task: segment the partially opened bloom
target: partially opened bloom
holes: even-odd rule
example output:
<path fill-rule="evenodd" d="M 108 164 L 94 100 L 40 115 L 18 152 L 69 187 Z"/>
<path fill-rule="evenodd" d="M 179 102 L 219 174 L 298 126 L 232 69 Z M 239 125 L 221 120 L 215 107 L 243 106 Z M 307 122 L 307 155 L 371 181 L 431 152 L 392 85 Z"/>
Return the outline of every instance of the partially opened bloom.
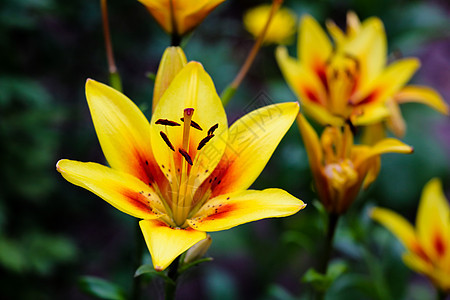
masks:
<path fill-rule="evenodd" d="M 165 31 L 170 34 L 176 34 L 182 36 L 188 33 L 201 23 L 206 16 L 220 4 L 226 0 L 139 0 L 147 9 Z"/>
<path fill-rule="evenodd" d="M 292 39 L 296 29 L 296 15 L 290 10 L 286 8 L 280 8 L 273 17 L 264 38 L 264 43 L 288 44 L 292 42 Z M 271 5 L 261 5 L 247 11 L 244 16 L 244 25 L 247 31 L 251 33 L 255 38 L 258 37 L 266 24 L 269 15 L 272 8 Z"/>
<path fill-rule="evenodd" d="M 176 46 L 172 46 L 166 48 L 161 59 L 156 75 L 153 94 L 152 107 L 152 111 L 154 111 L 159 100 L 169 86 L 172 81 L 176 76 L 184 67 L 187 63 L 187 59 L 185 54 L 181 47 Z"/>
<path fill-rule="evenodd" d="M 179 255 L 198 242 L 206 238 L 206 232 L 224 230 L 248 222 L 270 217 L 280 217 L 294 214 L 305 206 L 302 201 L 279 189 L 268 189 L 261 191 L 247 190 L 263 169 L 281 139 L 292 124 L 299 109 L 297 103 L 285 103 L 268 106 L 249 113 L 237 121 L 229 129 L 225 112 L 211 79 L 199 63 L 190 62 L 176 76 L 157 104 L 150 123 L 132 101 L 114 89 L 90 79 L 86 85 L 86 94 L 94 125 L 103 151 L 111 168 L 94 163 L 86 163 L 64 159 L 57 162 L 57 170 L 70 182 L 93 192 L 120 210 L 142 220 L 140 224 L 156 270 L 163 270 Z"/>
<path fill-rule="evenodd" d="M 386 37 L 383 25 L 380 19 L 373 17 L 361 23 L 355 14 L 349 14 L 347 34 L 343 32 L 330 21 L 328 27 L 335 41 L 334 46 L 318 23 L 311 16 L 305 16 L 301 19 L 297 49 L 298 60 L 288 56 L 287 48 L 279 47 L 276 52 L 276 56 L 284 77 L 296 95 L 301 99 L 306 113 L 320 123 L 341 126 L 346 120 L 350 120 L 354 125 L 366 125 L 378 123 L 394 115 L 392 105 L 388 102 L 400 103 L 408 100 L 426 103 L 442 112 L 446 111 L 445 104 L 438 94 L 427 88 L 412 86 L 404 87 L 421 64 L 417 58 L 405 58 L 386 65 L 387 50 L 386 45 Z"/>
<path fill-rule="evenodd" d="M 342 131 L 340 127 L 327 126 L 324 130 L 320 138 L 315 131 L 302 114 L 297 117 L 298 125 L 305 145 L 318 196 L 328 212 L 335 214 L 342 214 L 349 208 L 357 196 L 362 185 L 366 188 L 375 180 L 380 169 L 380 155 L 384 153 L 394 152 L 399 153 L 410 153 L 414 150 L 409 146 L 393 138 L 387 138 L 380 141 L 373 146 L 361 145 L 355 145 L 353 141 L 353 135 L 349 125 L 346 125 Z"/>
<path fill-rule="evenodd" d="M 407 252 L 403 254 L 403 260 L 407 266 L 416 271 L 427 276 L 431 279 L 435 286 L 445 292 L 450 292 L 450 209 L 448 200 L 445 197 L 440 180 L 435 178 L 428 182 L 424 188 L 419 205 L 416 220 L 416 229 L 403 217 L 395 212 L 387 209 L 376 207 L 371 212 L 371 217 L 375 220 L 379 222 L 394 234 L 402 243 L 405 247 Z"/>

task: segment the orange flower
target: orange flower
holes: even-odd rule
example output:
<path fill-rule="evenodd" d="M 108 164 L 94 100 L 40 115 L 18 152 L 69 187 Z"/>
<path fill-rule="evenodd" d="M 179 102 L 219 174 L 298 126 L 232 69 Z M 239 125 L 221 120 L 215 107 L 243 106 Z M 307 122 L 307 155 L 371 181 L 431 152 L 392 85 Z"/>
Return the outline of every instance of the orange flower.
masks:
<path fill-rule="evenodd" d="M 380 155 L 384 153 L 394 152 L 399 153 L 410 153 L 414 150 L 409 146 L 395 139 L 389 138 L 381 140 L 373 146 L 359 145 L 354 145 L 353 140 L 353 135 L 348 124 L 342 130 L 338 127 L 326 127 L 321 135 L 320 140 L 317 134 L 302 114 L 299 114 L 297 118 L 298 125 L 301 133 L 308 156 L 311 170 L 313 175 L 318 196 L 325 207 L 330 213 L 341 214 L 347 210 L 356 198 L 362 185 L 366 188 L 376 179 L 381 166 Z"/>
<path fill-rule="evenodd" d="M 172 34 L 176 34 L 182 36 L 188 33 L 201 23 L 206 16 L 220 4 L 226 0 L 138 0 L 143 4 L 144 4 L 150 13 L 167 33 Z"/>

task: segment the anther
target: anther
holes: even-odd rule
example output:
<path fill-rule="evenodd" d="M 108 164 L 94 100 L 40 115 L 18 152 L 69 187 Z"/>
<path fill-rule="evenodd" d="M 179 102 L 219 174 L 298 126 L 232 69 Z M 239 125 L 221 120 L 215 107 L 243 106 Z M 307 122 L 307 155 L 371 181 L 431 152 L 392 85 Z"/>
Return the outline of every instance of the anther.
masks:
<path fill-rule="evenodd" d="M 192 160 L 189 154 L 183 149 L 179 148 L 179 152 L 191 166 L 193 165 Z"/>
<path fill-rule="evenodd" d="M 218 128 L 219 124 L 217 123 L 214 125 L 209 129 L 207 135 L 208 133 L 208 136 L 213 134 L 216 129 Z"/>
<path fill-rule="evenodd" d="M 159 125 L 176 126 L 180 126 L 180 124 L 174 121 L 173 121 L 166 119 L 159 119 L 154 123 Z"/>
<path fill-rule="evenodd" d="M 160 134 L 163 139 L 169 148 L 173 151 L 175 151 L 175 150 L 168 137 L 163 131 L 160 131 Z"/>
<path fill-rule="evenodd" d="M 214 135 L 212 134 L 210 135 L 209 135 L 204 138 L 200 141 L 198 145 L 197 150 L 201 150 L 206 144 L 206 143 L 210 141 L 213 136 L 214 138 Z"/>
<path fill-rule="evenodd" d="M 203 130 L 199 124 L 192 120 L 191 119 L 191 123 L 190 126 L 201 131 Z M 184 122 L 184 118 L 180 118 L 180 120 Z"/>

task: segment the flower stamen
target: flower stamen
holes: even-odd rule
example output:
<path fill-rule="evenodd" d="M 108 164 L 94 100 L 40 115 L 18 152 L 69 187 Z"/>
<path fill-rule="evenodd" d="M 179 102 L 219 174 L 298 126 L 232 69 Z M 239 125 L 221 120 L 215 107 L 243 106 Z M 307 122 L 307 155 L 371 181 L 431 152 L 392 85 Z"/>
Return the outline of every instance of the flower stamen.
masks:
<path fill-rule="evenodd" d="M 187 151 L 186 151 L 183 149 L 179 148 L 179 153 L 185 158 L 186 162 L 192 166 L 193 164 L 192 160 L 190 156 Z"/>
<path fill-rule="evenodd" d="M 159 119 L 154 123 L 158 125 L 175 126 L 181 126 L 180 124 L 174 121 L 173 121 L 166 119 Z"/>
<path fill-rule="evenodd" d="M 208 130 L 207 135 L 210 136 L 208 135 L 213 135 L 214 132 L 218 127 L 219 126 L 217 122 L 215 125 L 214 125 Z"/>
<path fill-rule="evenodd" d="M 203 130 L 200 125 L 192 120 L 191 119 L 191 123 L 190 126 L 201 131 Z M 184 117 L 182 118 L 179 119 L 184 122 Z"/>
<path fill-rule="evenodd" d="M 200 141 L 198 145 L 197 150 L 201 150 L 206 144 L 208 142 L 214 137 L 214 134 L 210 134 L 212 135 L 209 135 L 204 138 Z"/>
<path fill-rule="evenodd" d="M 175 151 L 174 147 L 170 141 L 167 135 L 162 131 L 160 131 L 160 134 L 162 138 L 170 149 L 173 151 Z"/>

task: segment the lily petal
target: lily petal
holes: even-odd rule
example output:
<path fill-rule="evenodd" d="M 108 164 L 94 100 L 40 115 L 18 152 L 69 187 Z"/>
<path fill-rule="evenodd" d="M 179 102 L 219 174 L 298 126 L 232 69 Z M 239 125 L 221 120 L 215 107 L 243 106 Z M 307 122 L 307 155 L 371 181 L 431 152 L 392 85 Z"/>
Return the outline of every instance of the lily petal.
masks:
<path fill-rule="evenodd" d="M 143 220 L 139 222 L 139 224 L 148 248 L 151 254 L 153 265 L 156 271 L 161 271 L 167 268 L 173 260 L 198 242 L 206 238 L 206 233 L 201 231 L 197 231 L 191 228 L 185 229 L 168 227 L 168 225 L 161 221 L 157 220 Z"/>
<path fill-rule="evenodd" d="M 328 58 L 329 58 L 332 52 L 332 45 L 327 35 L 315 19 L 308 15 L 306 15 L 301 18 L 299 30 L 298 45 L 298 59 L 312 70 L 318 70 L 324 67 Z"/>
<path fill-rule="evenodd" d="M 398 103 L 393 99 L 389 99 L 386 103 L 387 106 L 390 112 L 389 118 L 387 120 L 387 125 L 390 130 L 398 137 L 403 137 L 405 133 L 406 129 L 406 124 L 401 112 L 401 110 Z"/>
<path fill-rule="evenodd" d="M 366 177 L 364 178 L 363 187 L 365 189 L 367 189 L 376 179 L 380 171 L 381 165 L 381 158 L 378 156 L 372 161 L 368 167 L 368 169 Z"/>
<path fill-rule="evenodd" d="M 65 179 L 73 184 L 84 188 L 94 193 L 121 211 L 138 218 L 147 219 L 155 219 L 164 215 L 165 210 L 162 201 L 152 188 L 138 179 L 130 175 L 96 163 L 86 163 L 64 159 L 57 162 L 57 169 Z"/>
<path fill-rule="evenodd" d="M 387 138 L 382 140 L 377 143 L 372 147 L 368 147 L 363 145 L 358 145 L 353 147 L 354 153 L 352 153 L 354 164 L 356 169 L 362 164 L 368 160 L 378 155 L 386 153 L 400 153 L 409 154 L 413 152 L 413 148 L 410 146 L 396 139 L 392 138 Z"/>
<path fill-rule="evenodd" d="M 338 47 L 340 47 L 343 43 L 345 40 L 345 34 L 333 20 L 329 19 L 330 20 L 326 20 L 326 24 L 327 29 L 337 46 Z"/>
<path fill-rule="evenodd" d="M 361 142 L 362 144 L 371 146 L 384 139 L 386 136 L 384 124 L 382 122 L 369 125 L 363 128 L 363 130 L 361 138 Z"/>
<path fill-rule="evenodd" d="M 276 50 L 276 58 L 282 73 L 291 89 L 302 102 L 316 103 L 322 105 L 326 105 L 326 92 L 322 82 L 315 73 L 305 65 L 300 63 L 300 62 L 289 56 L 287 48 L 283 46 L 279 46 Z"/>
<path fill-rule="evenodd" d="M 449 106 L 439 94 L 434 89 L 427 87 L 423 86 L 419 86 L 409 85 L 400 90 L 394 97 L 395 101 L 400 104 L 402 103 L 415 102 L 424 104 L 436 110 L 445 115 L 449 115 Z"/>
<path fill-rule="evenodd" d="M 402 258 L 405 264 L 413 270 L 417 271 L 419 273 L 429 276 L 434 276 L 432 275 L 436 273 L 436 271 L 431 264 L 422 258 L 421 256 L 411 252 L 402 255 Z"/>
<path fill-rule="evenodd" d="M 443 192 L 441 181 L 436 178 L 429 181 L 424 188 L 419 205 L 416 222 L 418 237 L 425 251 L 433 260 L 442 261 L 444 256 L 449 255 L 450 247 L 450 208 Z"/>
<path fill-rule="evenodd" d="M 418 243 L 413 227 L 405 218 L 398 214 L 390 210 L 382 208 L 376 207 L 371 210 L 370 214 L 371 218 L 375 220 L 380 223 L 390 231 L 402 242 L 405 247 L 411 251 Z"/>
<path fill-rule="evenodd" d="M 96 132 L 105 157 L 112 168 L 133 175 L 146 183 L 153 182 L 156 177 L 163 176 L 156 164 L 152 151 L 150 141 L 150 126 L 146 118 L 135 104 L 123 94 L 108 86 L 90 79 L 86 83 L 86 96 Z"/>
<path fill-rule="evenodd" d="M 303 111 L 309 116 L 320 124 L 324 126 L 330 125 L 333 126 L 343 126 L 345 121 L 344 118 L 336 116 L 332 114 L 323 106 L 316 104 L 317 103 L 302 102 L 303 106 Z"/>
<path fill-rule="evenodd" d="M 385 102 L 389 97 L 393 97 L 410 79 L 419 67 L 420 63 L 418 59 L 414 58 L 405 58 L 397 61 L 389 65 L 377 78 L 370 82 L 367 86 L 363 87 L 352 96 L 352 102 L 361 104 L 368 103 L 372 103 Z"/>
<path fill-rule="evenodd" d="M 182 156 L 177 150 L 183 147 L 183 126 L 172 127 L 154 124 L 160 119 L 166 119 L 184 124 L 180 121 L 186 108 L 194 108 L 192 120 L 201 126 L 203 131 L 191 128 L 189 135 L 189 149 L 184 149 L 194 161 L 191 173 L 200 175 L 196 180 L 196 184 L 201 184 L 205 178 L 209 176 L 220 160 L 225 149 L 228 136 L 228 127 L 226 115 L 220 99 L 216 92 L 214 85 L 210 77 L 198 62 L 190 62 L 180 71 L 162 97 L 159 102 L 152 117 L 151 135 L 152 139 L 152 148 L 158 164 L 162 168 L 172 165 L 172 157 L 175 157 L 175 162 L 174 170 L 181 169 L 181 165 L 184 161 Z M 196 150 L 201 141 L 206 137 L 208 129 L 217 124 L 218 126 L 213 138 L 200 150 Z M 174 145 L 174 154 L 160 135 L 161 131 L 165 132 L 169 141 Z"/>
<path fill-rule="evenodd" d="M 198 230 L 210 232 L 224 230 L 234 227 L 241 224 L 266 218 L 288 216 L 294 214 L 306 206 L 303 202 L 281 189 L 268 189 L 261 191 L 248 190 L 218 196 L 206 202 L 192 218 L 187 220 L 189 226 Z"/>
<path fill-rule="evenodd" d="M 360 77 L 359 82 L 362 84 L 369 83 L 380 74 L 385 66 L 386 62 L 387 47 L 386 36 L 383 24 L 379 18 L 372 17 L 372 18 L 367 19 L 361 24 L 361 28 L 347 42 L 343 47 L 343 52 L 358 59 L 360 71 Z M 359 87 L 364 89 L 364 86 Z"/>
<path fill-rule="evenodd" d="M 361 126 L 373 124 L 378 123 L 388 117 L 390 112 L 386 105 L 383 103 L 371 103 L 373 104 L 366 105 L 358 108 L 360 111 L 351 116 L 352 123 L 356 126 Z"/>
<path fill-rule="evenodd" d="M 217 176 L 222 183 L 212 190 L 212 197 L 221 194 L 247 189 L 256 179 L 262 171 L 283 137 L 294 121 L 299 111 L 299 106 L 297 102 L 284 103 L 271 105 L 252 111 L 235 122 L 229 129 L 228 141 L 227 146 L 221 161 L 211 176 Z"/>
<path fill-rule="evenodd" d="M 303 115 L 302 113 L 297 116 L 297 122 L 308 156 L 310 167 L 313 173 L 319 173 L 321 168 L 323 157 L 322 150 L 318 135 Z"/>

